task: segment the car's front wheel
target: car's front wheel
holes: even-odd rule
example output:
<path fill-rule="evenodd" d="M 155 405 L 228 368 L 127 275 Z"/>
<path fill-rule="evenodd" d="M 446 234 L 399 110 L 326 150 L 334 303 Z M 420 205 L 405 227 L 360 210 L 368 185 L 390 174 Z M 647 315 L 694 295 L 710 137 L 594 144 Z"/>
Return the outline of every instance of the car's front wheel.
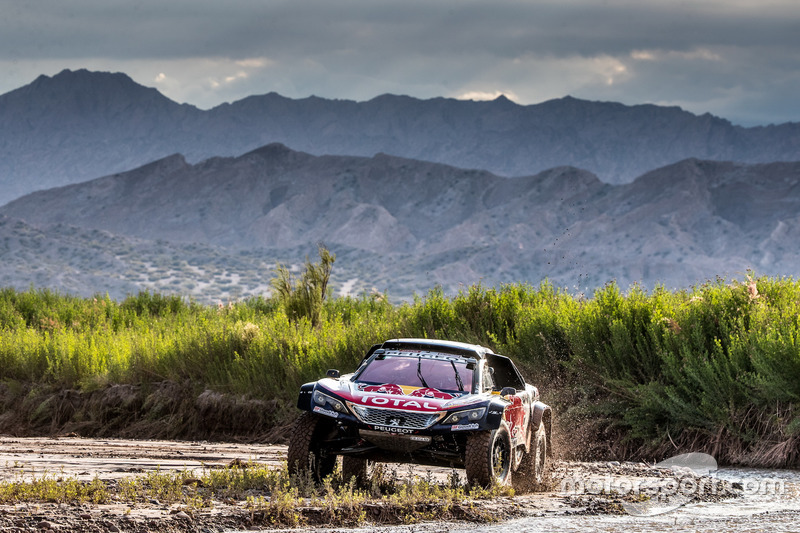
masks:
<path fill-rule="evenodd" d="M 512 474 L 511 470 L 512 450 L 510 436 L 507 429 L 504 425 L 495 430 L 477 432 L 468 436 L 466 445 L 465 460 L 466 477 L 469 484 L 488 488 L 495 485 L 508 485 L 511 481 Z"/>
<path fill-rule="evenodd" d="M 323 444 L 334 432 L 334 428 L 330 422 L 310 412 L 304 412 L 294 425 L 287 455 L 288 467 L 290 475 L 301 475 L 309 473 L 314 481 L 319 482 L 333 473 L 336 463 L 336 456 L 327 454 Z"/>
<path fill-rule="evenodd" d="M 348 456 L 342 456 L 342 467 L 341 469 L 343 481 L 347 483 L 353 478 L 355 478 L 356 486 L 362 487 L 366 485 L 370 476 L 370 471 L 374 464 L 373 462 L 363 458 Z"/>

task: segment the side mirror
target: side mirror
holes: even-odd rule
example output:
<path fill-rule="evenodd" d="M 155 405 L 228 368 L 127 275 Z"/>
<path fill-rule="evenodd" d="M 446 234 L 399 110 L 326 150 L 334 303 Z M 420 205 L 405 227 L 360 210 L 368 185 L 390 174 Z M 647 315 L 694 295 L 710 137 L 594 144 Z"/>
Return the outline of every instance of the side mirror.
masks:
<path fill-rule="evenodd" d="M 505 387 L 500 391 L 500 396 L 504 397 L 508 396 L 512 396 L 516 394 L 516 389 L 512 387 Z"/>
<path fill-rule="evenodd" d="M 329 369 L 326 374 L 327 378 L 338 379 L 340 378 L 340 374 L 339 370 L 335 369 Z"/>

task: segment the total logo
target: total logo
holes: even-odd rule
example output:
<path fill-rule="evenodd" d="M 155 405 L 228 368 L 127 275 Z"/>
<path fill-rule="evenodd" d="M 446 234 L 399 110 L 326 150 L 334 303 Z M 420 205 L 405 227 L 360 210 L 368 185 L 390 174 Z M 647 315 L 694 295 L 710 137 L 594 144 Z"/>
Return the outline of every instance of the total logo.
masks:
<path fill-rule="evenodd" d="M 370 405 L 397 407 L 411 409 L 411 408 L 435 411 L 440 409 L 440 407 L 436 405 L 431 405 L 429 402 L 425 401 L 420 402 L 415 400 L 408 400 L 400 398 L 392 398 L 384 396 L 365 395 L 360 398 L 362 403 Z"/>

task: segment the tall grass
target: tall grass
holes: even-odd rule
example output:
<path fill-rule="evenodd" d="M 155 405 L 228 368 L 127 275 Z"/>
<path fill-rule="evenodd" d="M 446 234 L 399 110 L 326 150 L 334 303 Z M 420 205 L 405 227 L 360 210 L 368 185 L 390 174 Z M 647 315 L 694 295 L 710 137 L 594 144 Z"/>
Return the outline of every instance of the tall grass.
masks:
<path fill-rule="evenodd" d="M 740 282 L 719 280 L 681 291 L 631 289 L 624 294 L 614 283 L 597 290 L 591 298 L 570 295 L 551 286 L 508 285 L 497 288 L 471 287 L 451 298 L 438 288 L 408 304 L 392 305 L 378 297 L 341 298 L 326 302 L 316 321 L 288 314 L 281 302 L 258 297 L 225 306 L 203 306 L 177 298 L 144 292 L 117 302 L 106 297 L 80 298 L 44 290 L 0 290 L 0 380 L 42 383 L 87 390 L 108 384 L 169 381 L 194 383 L 198 388 L 292 402 L 301 383 L 320 378 L 328 368 L 352 371 L 370 345 L 388 338 L 405 336 L 446 338 L 484 344 L 515 359 L 531 381 L 538 385 L 562 416 L 562 432 L 569 433 L 582 420 L 595 430 L 633 444 L 625 451 L 699 447 L 735 461 L 758 452 L 766 462 L 797 463 L 800 438 L 800 308 L 800 285 L 794 279 L 748 278 Z"/>

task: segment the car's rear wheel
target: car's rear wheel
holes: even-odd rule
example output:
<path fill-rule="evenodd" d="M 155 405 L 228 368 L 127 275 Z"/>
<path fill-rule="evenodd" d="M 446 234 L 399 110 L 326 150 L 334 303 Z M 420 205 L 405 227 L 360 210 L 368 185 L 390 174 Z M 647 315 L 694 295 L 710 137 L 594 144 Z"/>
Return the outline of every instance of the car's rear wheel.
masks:
<path fill-rule="evenodd" d="M 547 466 L 547 437 L 544 423 L 540 422 L 539 426 L 536 432 L 532 437 L 531 450 L 525 454 L 519 467 L 514 474 L 513 483 L 515 490 L 522 492 L 528 492 L 542 489 L 544 483 Z"/>
<path fill-rule="evenodd" d="M 536 436 L 536 445 L 533 451 L 532 458 L 534 459 L 533 472 L 534 479 L 538 485 L 544 483 L 545 474 L 547 467 L 547 456 L 548 452 L 547 447 L 547 438 L 545 426 L 541 421 Z"/>
<path fill-rule="evenodd" d="M 333 473 L 336 463 L 336 456 L 327 454 L 323 443 L 334 434 L 335 429 L 329 421 L 309 412 L 305 412 L 298 419 L 294 426 L 288 449 L 287 457 L 289 473 L 293 475 L 303 475 L 308 473 L 317 483 Z"/>
<path fill-rule="evenodd" d="M 469 483 L 476 486 L 489 487 L 496 485 L 506 485 L 510 483 L 512 475 L 511 470 L 512 449 L 509 432 L 504 425 L 496 430 L 477 432 L 468 436 L 466 445 L 465 462 L 466 476 Z"/>

